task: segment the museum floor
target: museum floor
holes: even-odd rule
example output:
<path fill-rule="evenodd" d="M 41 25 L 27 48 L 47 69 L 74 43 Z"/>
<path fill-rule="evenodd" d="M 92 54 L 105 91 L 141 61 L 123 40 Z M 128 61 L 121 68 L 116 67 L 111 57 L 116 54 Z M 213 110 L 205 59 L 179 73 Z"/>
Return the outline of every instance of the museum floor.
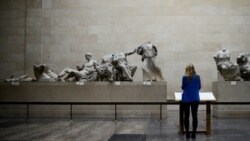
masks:
<path fill-rule="evenodd" d="M 0 119 L 0 141 L 70 141 L 138 141 L 172 141 L 187 140 L 178 134 L 178 111 L 168 111 L 168 118 L 160 122 L 156 119 L 120 119 L 116 122 L 111 119 L 76 119 L 72 120 L 56 118 L 32 118 L 27 121 L 23 119 Z M 196 141 L 247 141 L 250 137 L 250 119 L 244 118 L 239 119 L 231 118 L 212 118 L 212 135 L 210 136 L 200 133 L 197 136 Z M 204 112 L 199 110 L 199 129 L 204 129 Z"/>

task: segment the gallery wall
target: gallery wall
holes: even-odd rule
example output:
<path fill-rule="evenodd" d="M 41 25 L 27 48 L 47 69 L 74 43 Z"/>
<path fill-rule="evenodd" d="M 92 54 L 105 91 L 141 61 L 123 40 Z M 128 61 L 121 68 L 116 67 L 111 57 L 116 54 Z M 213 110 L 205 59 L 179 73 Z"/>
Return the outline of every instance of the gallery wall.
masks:
<path fill-rule="evenodd" d="M 102 56 L 119 51 L 127 52 L 133 50 L 141 44 L 147 41 L 153 41 L 158 49 L 157 64 L 161 67 L 164 77 L 168 84 L 168 98 L 172 98 L 173 91 L 180 91 L 181 78 L 184 73 L 185 66 L 189 63 L 193 63 L 197 69 L 197 73 L 201 75 L 203 91 L 211 91 L 212 82 L 217 80 L 217 72 L 213 56 L 215 52 L 221 49 L 230 49 L 233 62 L 240 52 L 250 52 L 250 0 L 25 0 L 0 0 L 0 63 L 1 67 L 0 78 L 3 79 L 13 74 L 26 74 L 33 76 L 32 65 L 42 63 L 49 64 L 54 71 L 58 73 L 65 67 L 75 68 L 76 65 L 82 64 L 85 60 L 84 53 L 91 52 L 96 60 L 100 62 Z M 138 66 L 137 72 L 134 77 L 134 81 L 142 81 L 141 60 L 137 54 L 128 57 L 129 62 Z"/>
<path fill-rule="evenodd" d="M 5 78 L 10 76 L 12 74 L 23 74 L 24 72 L 24 61 L 25 53 L 24 55 L 25 47 L 25 5 L 24 1 L 2 0 L 4 1 L 0 1 L 0 68 L 1 66 L 0 73 L 0 78 L 1 80 Z"/>

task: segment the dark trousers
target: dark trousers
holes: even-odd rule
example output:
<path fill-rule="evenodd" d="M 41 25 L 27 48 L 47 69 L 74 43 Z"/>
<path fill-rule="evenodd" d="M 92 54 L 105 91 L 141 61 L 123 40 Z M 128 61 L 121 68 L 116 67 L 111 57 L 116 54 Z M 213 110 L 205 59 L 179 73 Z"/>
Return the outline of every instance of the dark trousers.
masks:
<path fill-rule="evenodd" d="M 185 129 L 188 134 L 189 130 L 189 124 L 190 108 L 191 108 L 192 117 L 193 121 L 192 123 L 193 127 L 193 131 L 196 132 L 197 130 L 198 121 L 197 114 L 198 110 L 199 102 L 183 102 L 182 105 L 183 103 L 184 117 L 184 123 Z"/>

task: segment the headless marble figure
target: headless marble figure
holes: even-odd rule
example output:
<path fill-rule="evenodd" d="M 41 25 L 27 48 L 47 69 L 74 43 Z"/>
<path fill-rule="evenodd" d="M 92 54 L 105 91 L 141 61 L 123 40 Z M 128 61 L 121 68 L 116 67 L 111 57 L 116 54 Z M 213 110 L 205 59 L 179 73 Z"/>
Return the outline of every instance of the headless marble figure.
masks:
<path fill-rule="evenodd" d="M 239 66 L 240 70 L 240 74 L 241 76 L 244 80 L 245 81 L 250 81 L 250 54 L 248 53 L 244 53 L 240 54 L 237 58 L 237 63 Z"/>
<path fill-rule="evenodd" d="M 113 54 L 106 55 L 102 58 L 102 62 L 101 63 L 97 68 L 97 70 L 100 75 L 101 80 L 116 81 L 131 81 L 134 79 L 132 78 L 137 68 L 137 66 L 133 65 L 129 65 L 127 60 L 127 56 L 134 54 L 136 50 L 135 51 L 127 53 L 122 52 L 118 52 Z"/>
<path fill-rule="evenodd" d="M 230 61 L 230 53 L 229 51 L 224 49 L 225 50 L 222 50 L 218 51 L 214 57 L 215 63 L 216 61 L 217 69 L 220 73 L 226 82 L 227 81 L 239 81 L 241 80 L 239 68 L 238 64 L 234 63 Z"/>
<path fill-rule="evenodd" d="M 160 81 L 164 80 L 163 76 L 162 75 L 161 70 L 155 63 L 155 59 L 157 55 L 157 49 L 153 44 L 152 42 L 148 41 L 137 48 L 137 54 L 142 56 L 143 68 L 142 66 L 143 74 L 143 80 L 146 81 Z"/>
<path fill-rule="evenodd" d="M 25 82 L 36 81 L 34 79 L 29 77 L 25 74 L 20 76 L 15 75 L 9 76 L 11 77 L 4 80 L 6 82 Z"/>
<path fill-rule="evenodd" d="M 137 66 L 133 65 L 129 65 L 127 60 L 127 56 L 134 54 L 137 51 L 135 50 L 132 52 L 126 53 L 122 52 L 118 52 L 113 54 L 113 63 L 116 69 L 117 71 L 118 69 L 117 77 L 117 81 L 132 81 L 133 79 L 133 75 L 134 75 L 137 68 Z"/>
<path fill-rule="evenodd" d="M 111 82 L 115 80 L 115 77 L 116 71 L 112 63 L 113 59 L 113 56 L 111 55 L 106 55 L 102 57 L 102 59 L 101 64 L 96 67 L 96 69 L 99 75 L 100 81 L 111 81 Z"/>
<path fill-rule="evenodd" d="M 68 75 L 65 79 L 65 81 L 92 81 L 96 80 L 97 76 L 96 67 L 97 63 L 95 59 L 94 61 L 92 58 L 92 54 L 91 53 L 87 53 L 86 52 L 85 57 L 87 61 L 86 63 L 85 63 L 81 66 L 77 66 L 77 70 L 69 68 L 66 68 L 58 74 L 60 78 L 68 74 Z"/>
<path fill-rule="evenodd" d="M 40 65 L 35 65 L 33 66 L 34 74 L 36 78 L 36 81 L 50 81 L 48 82 L 60 81 L 60 78 L 59 80 L 58 75 L 51 70 L 48 65 L 44 64 L 38 64 Z"/>

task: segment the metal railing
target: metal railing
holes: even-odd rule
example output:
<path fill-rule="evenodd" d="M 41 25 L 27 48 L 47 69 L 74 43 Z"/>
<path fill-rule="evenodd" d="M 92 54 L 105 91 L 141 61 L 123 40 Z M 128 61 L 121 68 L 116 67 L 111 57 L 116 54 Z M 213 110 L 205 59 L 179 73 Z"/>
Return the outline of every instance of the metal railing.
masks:
<path fill-rule="evenodd" d="M 74 118 L 73 117 L 73 105 L 114 105 L 115 107 L 114 119 L 117 120 L 117 105 L 159 105 L 160 107 L 160 120 L 162 120 L 162 105 L 179 105 L 182 103 L 172 100 L 168 100 L 170 101 L 162 102 L 0 102 L 0 105 L 26 105 L 26 119 L 29 119 L 29 109 L 30 105 L 69 105 L 70 107 L 70 119 Z M 205 105 L 209 104 L 210 105 L 250 105 L 250 102 L 200 102 L 200 104 Z"/>

